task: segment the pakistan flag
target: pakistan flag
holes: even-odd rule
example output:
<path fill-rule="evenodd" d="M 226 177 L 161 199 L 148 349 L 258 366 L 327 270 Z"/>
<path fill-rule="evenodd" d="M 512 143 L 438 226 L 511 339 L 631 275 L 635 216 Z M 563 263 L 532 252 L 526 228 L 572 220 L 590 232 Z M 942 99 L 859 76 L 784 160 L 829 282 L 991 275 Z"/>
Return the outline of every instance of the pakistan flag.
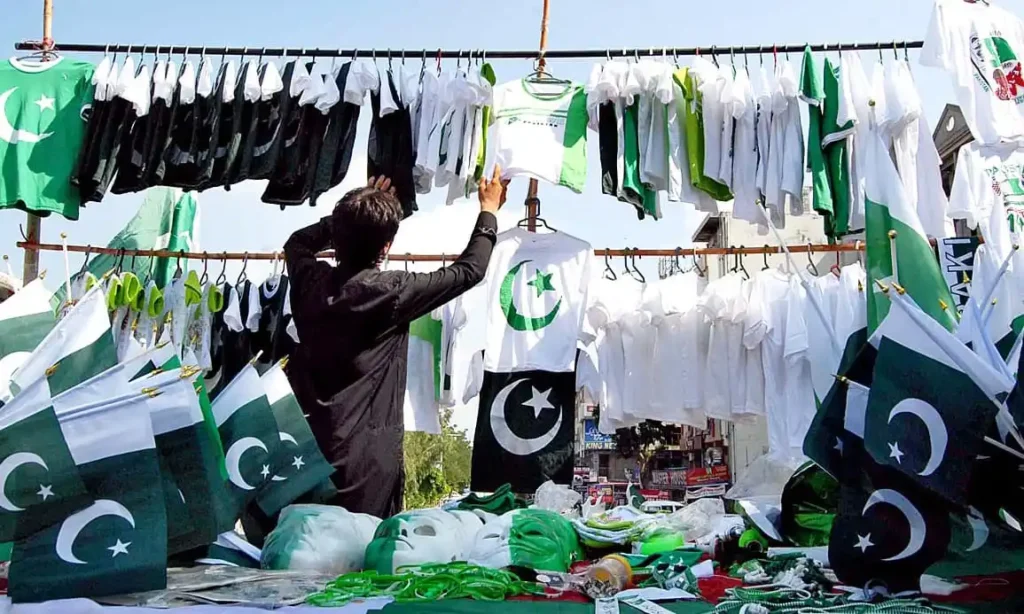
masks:
<path fill-rule="evenodd" d="M 31 394 L 26 394 L 5 406 L 0 418 L 0 543 L 24 538 L 91 504 L 93 501 L 80 477 L 56 415 L 52 407 L 40 407 Z"/>
<path fill-rule="evenodd" d="M 272 516 L 301 496 L 313 490 L 333 474 L 334 469 L 324 458 L 287 379 L 282 362 L 278 362 L 261 377 L 267 399 L 270 404 L 278 428 L 280 445 L 275 464 L 282 469 L 261 487 L 256 503 L 266 515 Z"/>
<path fill-rule="evenodd" d="M 46 380 L 50 396 L 55 396 L 105 371 L 118 363 L 116 350 L 104 294 L 100 284 L 92 288 L 51 330 L 21 365 L 13 376 L 11 391 L 15 393 L 38 380 Z"/>
<path fill-rule="evenodd" d="M 167 533 L 164 501 L 160 489 L 160 471 L 150 415 L 142 401 L 123 402 L 95 407 L 61 417 L 61 427 L 85 487 L 94 500 L 90 506 L 65 517 L 62 521 L 15 543 L 9 574 L 9 596 L 16 602 L 30 602 L 78 597 L 90 597 L 160 589 L 166 585 Z"/>
<path fill-rule="evenodd" d="M 223 505 L 217 506 L 218 525 L 222 532 L 231 529 L 245 507 L 255 499 L 260 488 L 271 481 L 272 476 L 280 475 L 286 468 L 278 465 L 282 458 L 280 435 L 273 411 L 265 394 L 263 384 L 254 366 L 248 363 L 214 400 L 212 407 L 225 453 L 225 467 L 228 477 L 228 494 Z"/>
<path fill-rule="evenodd" d="M 922 310 L 949 330 L 954 330 L 957 324 L 952 297 L 916 210 L 905 195 L 899 175 L 881 138 L 876 135 L 868 139 L 865 161 L 866 227 L 865 232 L 866 244 L 868 308 L 868 330 L 874 332 L 889 313 L 889 302 L 876 281 L 886 285 L 896 282 L 901 285 Z"/>
<path fill-rule="evenodd" d="M 0 400 L 9 395 L 7 387 L 14 373 L 55 325 L 56 321 L 50 302 L 52 295 L 45 287 L 42 280 L 37 279 L 0 304 Z"/>

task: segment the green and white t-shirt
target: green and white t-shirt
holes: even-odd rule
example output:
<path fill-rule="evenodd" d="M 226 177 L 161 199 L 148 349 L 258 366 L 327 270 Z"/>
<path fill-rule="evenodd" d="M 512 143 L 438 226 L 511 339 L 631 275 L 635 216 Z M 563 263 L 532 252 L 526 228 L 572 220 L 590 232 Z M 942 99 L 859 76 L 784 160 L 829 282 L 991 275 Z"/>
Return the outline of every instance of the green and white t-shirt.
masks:
<path fill-rule="evenodd" d="M 977 141 L 985 145 L 993 145 L 1000 142 L 1024 140 L 1024 78 L 1020 56 L 1024 51 L 1024 23 L 1016 16 L 990 2 L 973 0 L 937 0 L 921 56 L 922 65 L 943 68 L 951 75 L 958 102 L 971 131 Z"/>
<path fill-rule="evenodd" d="M 91 81 L 94 65 L 62 57 L 48 62 L 36 63 L 13 58 L 0 65 L 0 209 L 13 208 L 25 210 L 44 216 L 56 212 L 71 220 L 77 220 L 79 216 L 80 195 L 69 179 L 75 171 L 93 95 Z"/>
<path fill-rule="evenodd" d="M 950 199 L 950 215 L 955 219 L 965 219 L 971 228 L 979 228 L 987 244 L 999 254 L 1009 254 L 1015 245 L 1024 245 L 1024 150 L 1012 144 L 989 147 L 980 146 L 975 142 L 960 149 Z"/>
<path fill-rule="evenodd" d="M 578 193 L 582 192 L 586 176 L 586 135 L 588 119 L 584 87 L 578 84 L 540 83 L 518 80 L 496 87 L 494 91 L 494 132 L 495 162 L 501 166 L 504 178 L 524 175 L 567 187 Z"/>

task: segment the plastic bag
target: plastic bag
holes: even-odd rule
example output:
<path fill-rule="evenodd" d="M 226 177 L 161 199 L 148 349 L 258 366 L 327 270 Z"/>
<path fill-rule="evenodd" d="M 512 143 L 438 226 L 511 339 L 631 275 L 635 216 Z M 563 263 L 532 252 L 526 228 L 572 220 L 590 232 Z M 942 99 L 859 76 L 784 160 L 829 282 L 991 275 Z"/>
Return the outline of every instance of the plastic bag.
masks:
<path fill-rule="evenodd" d="M 262 552 L 261 564 L 264 569 L 304 570 L 337 576 L 363 569 L 365 552 L 381 520 L 367 514 L 353 514 L 340 507 L 317 505 L 293 505 L 285 508 L 282 512 L 277 526 L 268 536 Z"/>
<path fill-rule="evenodd" d="M 564 515 L 574 515 L 574 508 L 582 499 L 582 495 L 567 486 L 556 484 L 552 481 L 547 481 L 539 487 L 536 493 L 534 508 L 550 511 Z"/>
<path fill-rule="evenodd" d="M 709 535 L 714 531 L 717 519 L 725 514 L 724 504 L 720 498 L 706 498 L 695 501 L 679 511 L 669 515 L 662 515 L 653 529 L 672 530 L 683 533 L 687 542 L 696 542 Z"/>

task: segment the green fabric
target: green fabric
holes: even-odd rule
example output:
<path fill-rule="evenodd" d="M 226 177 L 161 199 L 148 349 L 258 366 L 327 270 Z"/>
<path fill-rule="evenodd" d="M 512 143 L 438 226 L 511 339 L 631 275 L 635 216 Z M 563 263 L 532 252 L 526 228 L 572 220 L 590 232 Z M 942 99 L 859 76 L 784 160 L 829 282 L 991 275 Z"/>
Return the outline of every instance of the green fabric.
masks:
<path fill-rule="evenodd" d="M 838 506 L 839 492 L 839 482 L 814 462 L 808 462 L 795 472 L 783 489 L 782 500 L 781 525 L 782 535 L 792 546 L 805 547 L 815 547 L 828 545 L 832 526 Z"/>
<path fill-rule="evenodd" d="M 52 311 L 47 310 L 43 312 L 34 314 L 0 320 L 0 358 L 18 352 L 32 352 L 56 324 L 56 320 Z"/>
<path fill-rule="evenodd" d="M 837 122 L 840 103 L 839 92 L 840 68 L 832 64 L 831 59 L 826 57 L 825 61 L 823 82 L 824 94 L 822 113 L 822 148 L 826 161 L 826 171 L 833 204 L 834 218 L 834 234 L 838 237 L 850 233 L 849 222 L 851 207 L 851 192 L 849 158 L 849 142 L 847 137 L 853 133 L 855 127 L 852 120 L 841 127 Z"/>
<path fill-rule="evenodd" d="M 90 344 L 61 358 L 52 374 L 47 376 L 51 397 L 56 396 L 80 384 L 118 364 L 116 347 L 113 337 L 109 330 L 104 331 Z"/>
<path fill-rule="evenodd" d="M 532 601 L 508 601 L 497 603 L 462 600 L 453 601 L 408 603 L 402 604 L 394 603 L 387 606 L 382 610 L 383 614 L 594 614 L 594 604 L 585 604 L 544 600 Z M 713 611 L 713 605 L 703 601 L 677 602 L 659 604 L 675 614 L 705 614 Z M 634 612 L 630 607 L 623 604 L 619 606 L 622 614 Z"/>
<path fill-rule="evenodd" d="M 673 77 L 677 85 L 683 90 L 685 103 L 684 124 L 687 146 L 687 154 L 690 170 L 691 182 L 694 187 L 706 193 L 716 200 L 724 202 L 734 198 L 729 188 L 713 179 L 706 177 L 703 172 L 704 162 L 704 141 L 702 99 L 696 77 L 689 69 L 684 68 L 675 72 Z"/>
<path fill-rule="evenodd" d="M 20 138 L 6 137 L 0 140 L 0 209 L 22 209 L 46 217 L 52 212 L 60 214 L 69 220 L 78 220 L 81 200 L 79 190 L 70 180 L 76 173 L 78 159 L 85 135 L 87 113 L 92 103 L 94 87 L 90 84 L 94 67 L 91 63 L 64 57 L 58 62 L 42 63 L 43 70 L 20 70 L 7 60 L 0 64 L 0 81 L 3 92 L 0 107 L 6 118 L 7 128 Z M 13 225 L 14 221 L 7 221 L 4 225 Z"/>
<path fill-rule="evenodd" d="M 512 510 L 526 508 L 527 504 L 513 493 L 509 484 L 504 484 L 493 493 L 484 497 L 473 492 L 458 502 L 458 510 L 479 510 L 498 515 L 502 515 Z"/>
<path fill-rule="evenodd" d="M 137 276 L 129 270 L 121 275 L 122 299 L 123 303 L 117 306 L 127 306 L 136 311 L 141 311 L 144 303 L 143 285 Z"/>
<path fill-rule="evenodd" d="M 198 274 L 195 270 L 190 270 L 187 275 L 184 283 L 186 303 L 187 306 L 200 305 L 203 295 L 202 286 Z"/>
<path fill-rule="evenodd" d="M 574 94 L 569 106 L 564 135 L 564 156 L 559 181 L 560 185 L 566 186 L 578 193 L 582 193 L 586 178 L 587 162 L 586 150 L 588 125 L 587 98 L 583 88 L 579 88 Z"/>
<path fill-rule="evenodd" d="M 642 160 L 639 144 L 639 121 L 638 116 L 639 102 L 624 108 L 623 124 L 624 144 L 624 176 L 622 180 L 622 189 L 625 193 L 626 201 L 637 207 L 638 215 L 641 219 L 648 215 L 657 219 L 661 216 L 658 208 L 657 193 L 642 182 L 640 173 Z"/>
<path fill-rule="evenodd" d="M 822 146 L 823 124 L 823 108 L 825 100 L 825 90 L 811 48 L 807 46 L 804 55 L 801 78 L 801 98 L 808 106 L 808 123 L 807 168 L 811 175 L 813 202 L 813 209 L 825 218 L 825 233 L 830 237 L 835 237 L 835 210 L 828 175 L 826 157 Z"/>

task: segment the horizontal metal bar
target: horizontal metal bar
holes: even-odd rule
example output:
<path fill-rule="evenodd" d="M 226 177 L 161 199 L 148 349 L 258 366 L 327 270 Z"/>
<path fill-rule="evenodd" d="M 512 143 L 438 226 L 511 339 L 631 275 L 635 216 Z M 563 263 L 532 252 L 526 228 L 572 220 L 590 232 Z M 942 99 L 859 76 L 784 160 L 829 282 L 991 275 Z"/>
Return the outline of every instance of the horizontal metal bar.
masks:
<path fill-rule="evenodd" d="M 77 245 L 67 245 L 68 252 L 149 257 L 218 260 L 271 260 L 283 258 L 283 252 L 179 252 L 167 250 L 124 250 L 112 248 Z M 599 257 L 642 257 L 703 256 L 782 254 L 782 249 L 773 246 L 753 247 L 738 247 L 712 248 L 642 249 L 597 249 L 594 254 Z M 788 246 L 790 253 L 831 253 L 864 251 L 864 242 L 830 245 L 823 244 L 795 245 Z M 388 260 L 400 262 L 443 262 L 453 260 L 458 256 L 447 254 L 406 254 L 389 254 Z M 18 242 L 17 247 L 31 251 L 62 251 L 62 244 L 51 244 Z M 324 251 L 317 255 L 322 258 L 333 258 L 333 251 Z"/>
<path fill-rule="evenodd" d="M 538 59 L 542 55 L 537 50 L 413 49 L 330 49 L 307 47 L 237 47 L 186 45 L 60 43 L 55 45 L 54 51 L 74 53 L 146 53 L 175 54 L 283 57 L 353 57 L 399 60 L 403 58 L 428 60 L 465 58 L 498 59 Z M 542 54 L 547 59 L 578 59 L 597 58 L 713 55 L 717 56 L 780 53 L 801 53 L 807 48 L 807 44 L 731 46 L 623 48 L 548 50 Z M 895 51 L 922 48 L 924 41 L 890 41 L 886 42 L 846 43 L 825 43 L 809 45 L 813 52 L 860 51 Z M 23 41 L 15 44 L 15 49 L 21 51 L 41 50 L 42 44 L 37 41 Z"/>

